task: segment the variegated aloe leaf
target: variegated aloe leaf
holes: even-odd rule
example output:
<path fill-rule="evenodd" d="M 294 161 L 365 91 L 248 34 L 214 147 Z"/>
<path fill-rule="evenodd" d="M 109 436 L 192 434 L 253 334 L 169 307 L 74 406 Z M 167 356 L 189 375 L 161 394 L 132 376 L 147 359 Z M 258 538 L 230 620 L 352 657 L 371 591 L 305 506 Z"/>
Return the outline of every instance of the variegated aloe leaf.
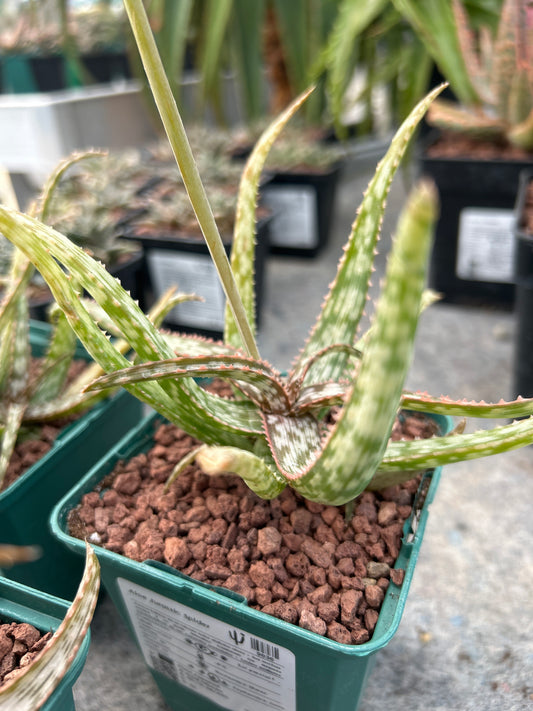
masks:
<path fill-rule="evenodd" d="M 42 374 L 31 395 L 31 402 L 36 403 L 51 402 L 57 397 L 65 385 L 69 369 L 76 350 L 76 336 L 69 324 L 63 312 L 59 311 L 54 316 L 55 322 L 42 369 Z"/>
<path fill-rule="evenodd" d="M 274 412 L 283 412 L 288 410 L 290 405 L 288 396 L 279 374 L 265 363 L 259 363 L 243 356 L 207 355 L 208 356 L 183 357 L 136 365 L 101 377 L 88 386 L 86 390 L 132 383 L 183 377 L 217 377 L 231 380 L 244 393 L 263 410 Z"/>
<path fill-rule="evenodd" d="M 130 363 L 118 351 L 93 321 L 71 284 L 71 280 L 55 260 L 58 260 L 114 321 L 133 351 L 144 361 L 172 358 L 174 353 L 170 345 L 116 280 L 97 262 L 68 239 L 51 228 L 28 216 L 0 207 L 0 230 L 33 261 L 48 284 L 56 301 L 65 312 L 70 324 L 92 358 L 107 372 L 127 367 Z M 237 403 L 217 397 L 201 389 L 191 378 L 186 381 L 147 382 L 140 385 L 125 386 L 142 400 L 194 436 L 208 443 L 221 443 L 248 448 L 249 444 L 239 426 L 243 420 L 242 410 Z"/>
<path fill-rule="evenodd" d="M 520 397 L 510 402 L 501 401 L 497 403 L 487 403 L 483 401 L 454 400 L 449 397 L 442 396 L 438 398 L 433 397 L 426 393 L 404 393 L 401 402 L 402 408 L 423 412 L 454 416 L 482 418 L 505 419 L 510 418 L 514 419 L 533 415 L 533 398 L 524 398 Z"/>
<path fill-rule="evenodd" d="M 411 194 L 403 211 L 388 262 L 385 282 L 376 311 L 373 327 L 364 352 L 358 376 L 342 410 L 336 425 L 319 454 L 309 451 L 309 460 L 302 461 L 301 476 L 291 485 L 308 499 L 336 504 L 342 504 L 356 497 L 367 485 L 377 470 L 384 452 L 400 401 L 404 381 L 410 364 L 420 304 L 425 282 L 426 265 L 437 208 L 437 201 L 433 185 L 422 181 Z"/>
<path fill-rule="evenodd" d="M 87 546 L 85 570 L 78 592 L 62 623 L 39 656 L 15 678 L 0 688 L 0 711 L 35 711 L 43 706 L 58 686 L 72 663 L 87 634 L 96 604 L 99 587 L 99 563 L 91 548 Z"/>
<path fill-rule="evenodd" d="M 247 317 L 252 329 L 255 330 L 255 304 L 254 271 L 255 235 L 256 207 L 260 176 L 269 151 L 286 124 L 297 111 L 313 90 L 309 89 L 296 99 L 289 106 L 265 131 L 255 146 L 246 164 L 240 181 L 231 255 L 231 266 Z M 243 346 L 239 329 L 230 306 L 226 303 L 224 334 L 224 342 L 238 348 Z"/>
<path fill-rule="evenodd" d="M 274 466 L 270 466 L 263 457 L 258 456 L 252 452 L 245 451 L 231 447 L 204 447 L 200 448 L 196 454 L 196 461 L 205 473 L 209 474 L 232 473 L 236 474 L 242 478 L 252 491 L 262 498 L 271 499 L 277 496 L 285 487 L 287 482 L 279 473 Z"/>
<path fill-rule="evenodd" d="M 348 243 L 339 266 L 335 280 L 327 296 L 322 310 L 309 339 L 298 359 L 295 370 L 299 369 L 309 357 L 333 343 L 353 345 L 360 319 L 366 304 L 368 288 L 373 266 L 375 246 L 377 242 L 390 185 L 415 129 L 431 103 L 445 86 L 435 89 L 416 106 L 397 132 L 385 156 L 380 163 L 368 187 L 354 223 Z M 309 372 L 306 379 L 307 384 L 337 379 L 344 375 L 346 358 L 341 352 L 321 360 Z"/>
<path fill-rule="evenodd" d="M 378 470 L 370 484 L 371 489 L 378 489 L 411 478 L 413 471 L 418 471 L 467 460 L 490 456 L 526 446 L 533 441 L 533 418 L 529 417 L 511 424 L 466 434 L 457 434 L 412 441 L 390 442 Z"/>
<path fill-rule="evenodd" d="M 9 366 L 2 401 L 2 420 L 4 424 L 0 452 L 0 488 L 1 488 L 11 457 L 15 447 L 17 438 L 30 397 L 29 386 L 29 368 L 31 355 L 29 341 L 29 325 L 27 303 L 24 291 L 18 298 L 16 303 L 15 320 L 4 330 L 3 337 L 10 337 L 12 345 L 10 353 Z"/>

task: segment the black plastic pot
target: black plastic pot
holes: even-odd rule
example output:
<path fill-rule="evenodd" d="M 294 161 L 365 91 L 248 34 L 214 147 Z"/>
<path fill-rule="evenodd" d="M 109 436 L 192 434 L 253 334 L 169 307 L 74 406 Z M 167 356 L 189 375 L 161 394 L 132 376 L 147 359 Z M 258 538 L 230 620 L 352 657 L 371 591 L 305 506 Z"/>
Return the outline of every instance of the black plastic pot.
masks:
<path fill-rule="evenodd" d="M 58 91 L 66 88 L 67 84 L 66 79 L 66 70 L 64 56 L 59 55 L 33 56 L 29 59 L 30 65 L 38 91 L 43 92 L 47 92 Z"/>
<path fill-rule="evenodd" d="M 420 156 L 421 172 L 435 180 L 440 196 L 441 208 L 431 259 L 429 281 L 432 288 L 442 293 L 445 300 L 453 302 L 511 305 L 514 297 L 514 266 L 513 212 L 520 172 L 533 164 L 533 155 L 531 161 L 473 160 L 466 158 L 441 158 L 427 156 L 427 147 L 436 140 L 434 135 L 424 145 Z"/>
<path fill-rule="evenodd" d="M 125 52 L 116 52 L 108 51 L 85 55 L 81 57 L 82 62 L 92 80 L 97 83 L 108 83 L 118 80 L 131 78 L 132 74 L 127 56 Z"/>
<path fill-rule="evenodd" d="M 164 326 L 187 333 L 196 333 L 213 338 L 221 338 L 223 334 L 225 302 L 223 291 L 215 268 L 203 237 L 189 237 L 172 234 L 159 234 L 138 236 L 135 232 L 135 222 L 133 218 L 123 236 L 140 243 L 143 248 L 147 271 L 144 300 L 148 306 L 171 286 L 177 286 L 181 292 L 193 293 L 204 298 L 203 302 L 193 301 L 180 304 L 165 318 Z M 269 247 L 269 235 L 270 217 L 258 220 L 257 227 L 255 257 L 256 320 L 259 326 L 265 287 L 265 273 Z M 231 252 L 231 240 L 224 243 L 227 254 Z"/>
<path fill-rule="evenodd" d="M 313 257 L 319 254 L 328 240 L 333 213 L 335 197 L 341 165 L 337 164 L 328 170 L 321 172 L 272 172 L 270 179 L 261 189 L 261 201 L 272 213 L 272 220 L 270 230 L 271 253 L 296 256 Z"/>
<path fill-rule="evenodd" d="M 515 240 L 515 291 L 515 340 L 513 396 L 533 397 L 533 233 L 526 231 L 523 217 L 528 189 L 533 181 L 533 170 L 522 172 L 515 210 L 516 223 Z"/>

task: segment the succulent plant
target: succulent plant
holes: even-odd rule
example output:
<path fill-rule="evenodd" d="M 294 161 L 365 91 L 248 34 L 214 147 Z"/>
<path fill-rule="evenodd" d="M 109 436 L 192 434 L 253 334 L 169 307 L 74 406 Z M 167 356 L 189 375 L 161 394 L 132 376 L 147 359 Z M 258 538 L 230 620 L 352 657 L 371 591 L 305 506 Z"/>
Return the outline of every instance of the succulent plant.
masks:
<path fill-rule="evenodd" d="M 99 393 L 85 392 L 84 387 L 103 372 L 97 363 L 88 364 L 81 373 L 68 382 L 69 371 L 75 357 L 76 345 L 76 336 L 62 311 L 56 307 L 51 310 L 52 332 L 47 352 L 37 373 L 30 370 L 31 348 L 29 336 L 29 320 L 27 290 L 34 268 L 18 248 L 12 250 L 10 270 L 6 278 L 0 309 L 0 490 L 19 435 L 42 423 L 69 417 L 87 409 L 108 395 L 110 391 Z M 73 164 L 83 159 L 82 154 L 62 163 L 48 181 L 45 194 L 32 208 L 32 212 L 48 223 L 51 197 L 63 173 Z M 165 294 L 151 312 L 155 322 L 159 324 L 165 315 L 184 295 Z M 116 346 L 120 352 L 129 351 L 127 342 L 118 341 Z M 97 318 L 101 317 L 92 304 L 86 305 Z M 81 298 L 74 282 L 74 289 Z"/>
<path fill-rule="evenodd" d="M 97 601 L 100 579 L 98 560 L 93 550 L 87 544 L 85 569 L 78 591 L 61 624 L 43 649 L 31 664 L 21 668 L 17 675 L 4 683 L 0 688 L 0 711 L 8 711 L 12 709 L 19 711 L 34 711 L 42 707 L 60 683 L 75 657 L 87 634 Z"/>
<path fill-rule="evenodd" d="M 494 35 L 486 26 L 476 32 L 470 27 L 467 14 L 460 0 L 452 0 L 451 24 L 441 23 L 433 24 L 426 22 L 427 7 L 415 0 L 394 0 L 395 5 L 408 17 L 419 31 L 429 50 L 441 66 L 449 66 L 443 60 L 443 45 L 435 40 L 434 33 L 447 29 L 455 33 L 460 53 L 454 65 L 456 69 L 453 75 L 447 76 L 453 89 L 458 90 L 459 103 L 437 99 L 428 112 L 428 123 L 444 129 L 464 133 L 479 139 L 511 144 L 527 151 L 533 150 L 533 8 L 528 0 L 503 0 L 497 31 Z"/>
<path fill-rule="evenodd" d="M 494 404 L 457 401 L 402 391 L 409 366 L 419 313 L 422 308 L 427 258 L 438 204 L 433 185 L 424 180 L 412 192 L 403 211 L 388 262 L 386 278 L 371 327 L 362 337 L 357 331 L 365 305 L 376 245 L 389 187 L 414 130 L 440 88 L 420 102 L 399 129 L 364 196 L 334 280 L 311 334 L 287 377 L 260 358 L 254 335 L 253 242 L 256 199 L 260 175 L 268 150 L 308 94 L 301 96 L 264 133 L 246 164 L 240 186 L 231 262 L 227 258 L 176 106 L 173 101 L 140 0 L 124 0 L 165 128 L 228 299 L 224 343 L 215 343 L 184 336 L 167 337 L 157 330 L 105 269 L 60 234 L 31 217 L 5 208 L 0 209 L 0 229 L 36 264 L 81 341 L 107 374 L 89 388 L 121 385 L 205 444 L 193 454 L 208 473 L 237 472 L 258 495 L 272 498 L 288 484 L 310 500 L 333 504 L 347 503 L 368 487 L 378 488 L 412 477 L 415 472 L 451 462 L 493 454 L 533 443 L 533 418 L 471 434 L 463 434 L 459 426 L 452 435 L 411 442 L 389 442 L 389 436 L 399 408 L 450 415 L 496 418 L 520 417 L 533 414 L 533 399 Z M 133 367 L 116 349 L 80 301 L 58 261 L 90 293 L 139 357 Z M 232 382 L 237 394 L 231 401 L 206 391 L 193 379 L 197 376 L 219 377 Z M 334 424 L 328 427 L 324 414 L 340 403 L 340 413 Z"/>

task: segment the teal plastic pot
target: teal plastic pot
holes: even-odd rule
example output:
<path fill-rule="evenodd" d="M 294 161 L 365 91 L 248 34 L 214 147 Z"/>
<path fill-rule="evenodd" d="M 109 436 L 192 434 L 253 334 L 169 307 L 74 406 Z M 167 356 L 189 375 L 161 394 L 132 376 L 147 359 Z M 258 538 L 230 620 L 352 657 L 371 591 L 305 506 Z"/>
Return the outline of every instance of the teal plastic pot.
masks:
<path fill-rule="evenodd" d="M 311 709 L 352 711 L 356 709 L 376 653 L 388 643 L 398 627 L 419 552 L 430 505 L 441 474 L 438 468 L 424 477 L 414 516 L 405 524 L 403 545 L 396 566 L 406 571 L 402 587 L 390 583 L 372 640 L 359 646 L 346 645 L 327 639 L 248 607 L 246 600 L 236 593 L 195 581 L 165 564 L 149 561 L 139 563 L 99 547 L 94 547 L 101 565 L 102 581 L 138 646 L 167 704 L 175 711 L 210 711 L 239 708 L 243 711 L 307 711 Z M 51 526 L 54 536 L 82 558 L 85 554 L 84 542 L 68 535 L 67 518 L 69 511 L 78 505 L 83 494 L 89 492 L 112 471 L 118 460 L 126 460 L 150 448 L 153 443 L 153 432 L 162 419 L 152 415 L 130 433 L 61 500 L 52 512 Z M 438 417 L 442 430 L 449 431 L 451 422 L 448 418 Z"/>
<path fill-rule="evenodd" d="M 65 616 L 69 606 L 67 602 L 4 578 L 0 580 L 0 622 L 27 622 L 43 632 L 57 629 Z M 75 711 L 72 689 L 84 666 L 90 643 L 90 632 L 88 632 L 74 660 L 58 686 L 43 707 L 41 711 Z"/>
<path fill-rule="evenodd" d="M 9 578 L 67 600 L 73 599 L 83 572 L 83 561 L 59 544 L 49 531 L 48 521 L 52 507 L 116 442 L 142 419 L 142 404 L 123 390 L 112 397 L 98 404 L 76 421 L 67 426 L 60 434 L 49 452 L 0 494 L 0 542 L 19 545 L 38 545 L 42 550 L 42 557 L 34 562 L 18 565 L 1 572 Z M 33 353 L 38 356 L 44 352 L 50 332 L 48 324 L 31 322 L 30 335 Z M 81 345 L 78 350 L 79 357 L 90 360 Z"/>

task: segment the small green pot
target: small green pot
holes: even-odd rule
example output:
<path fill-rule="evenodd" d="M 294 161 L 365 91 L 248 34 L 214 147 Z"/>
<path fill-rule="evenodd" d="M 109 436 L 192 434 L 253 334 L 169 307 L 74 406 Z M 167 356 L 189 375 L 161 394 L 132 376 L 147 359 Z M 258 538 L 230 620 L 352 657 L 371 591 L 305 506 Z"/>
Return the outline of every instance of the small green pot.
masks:
<path fill-rule="evenodd" d="M 0 542 L 18 545 L 38 545 L 42 550 L 42 557 L 34 562 L 17 565 L 1 572 L 9 578 L 67 600 L 73 599 L 83 572 L 83 561 L 60 545 L 49 532 L 48 519 L 53 506 L 81 477 L 96 462 L 127 432 L 138 423 L 142 416 L 142 404 L 123 390 L 115 395 L 101 402 L 62 431 L 49 452 L 0 494 Z M 31 322 L 30 338 L 34 355 L 40 355 L 44 352 L 50 333 L 48 324 Z M 77 356 L 89 360 L 87 354 L 80 345 Z"/>
<path fill-rule="evenodd" d="M 57 629 L 65 616 L 69 606 L 67 602 L 4 578 L 0 580 L 0 621 L 5 622 L 18 622 L 29 623 L 43 632 Z M 42 707 L 42 711 L 75 711 L 72 689 L 84 666 L 90 644 L 90 632 L 88 632 L 74 660 L 60 683 L 46 703 Z"/>
<path fill-rule="evenodd" d="M 310 709 L 355 711 L 377 651 L 387 645 L 398 627 L 420 549 L 429 508 L 441 474 L 439 468 L 424 477 L 420 506 L 414 505 L 415 514 L 405 523 L 403 542 L 396 566 L 406 571 L 402 587 L 390 583 L 372 640 L 357 646 L 341 644 L 248 607 L 245 598 L 233 592 L 195 581 L 165 564 L 153 561 L 137 562 L 99 547 L 95 548 L 101 566 L 102 582 L 135 640 L 167 704 L 175 711 L 214 711 L 222 709 L 305 711 Z M 69 535 L 67 521 L 68 512 L 111 471 L 119 460 L 127 460 L 153 446 L 153 431 L 162 419 L 152 414 L 128 435 L 57 504 L 51 516 L 51 528 L 54 535 L 81 558 L 85 552 L 84 542 Z M 443 431 L 450 431 L 450 418 L 436 417 Z"/>

